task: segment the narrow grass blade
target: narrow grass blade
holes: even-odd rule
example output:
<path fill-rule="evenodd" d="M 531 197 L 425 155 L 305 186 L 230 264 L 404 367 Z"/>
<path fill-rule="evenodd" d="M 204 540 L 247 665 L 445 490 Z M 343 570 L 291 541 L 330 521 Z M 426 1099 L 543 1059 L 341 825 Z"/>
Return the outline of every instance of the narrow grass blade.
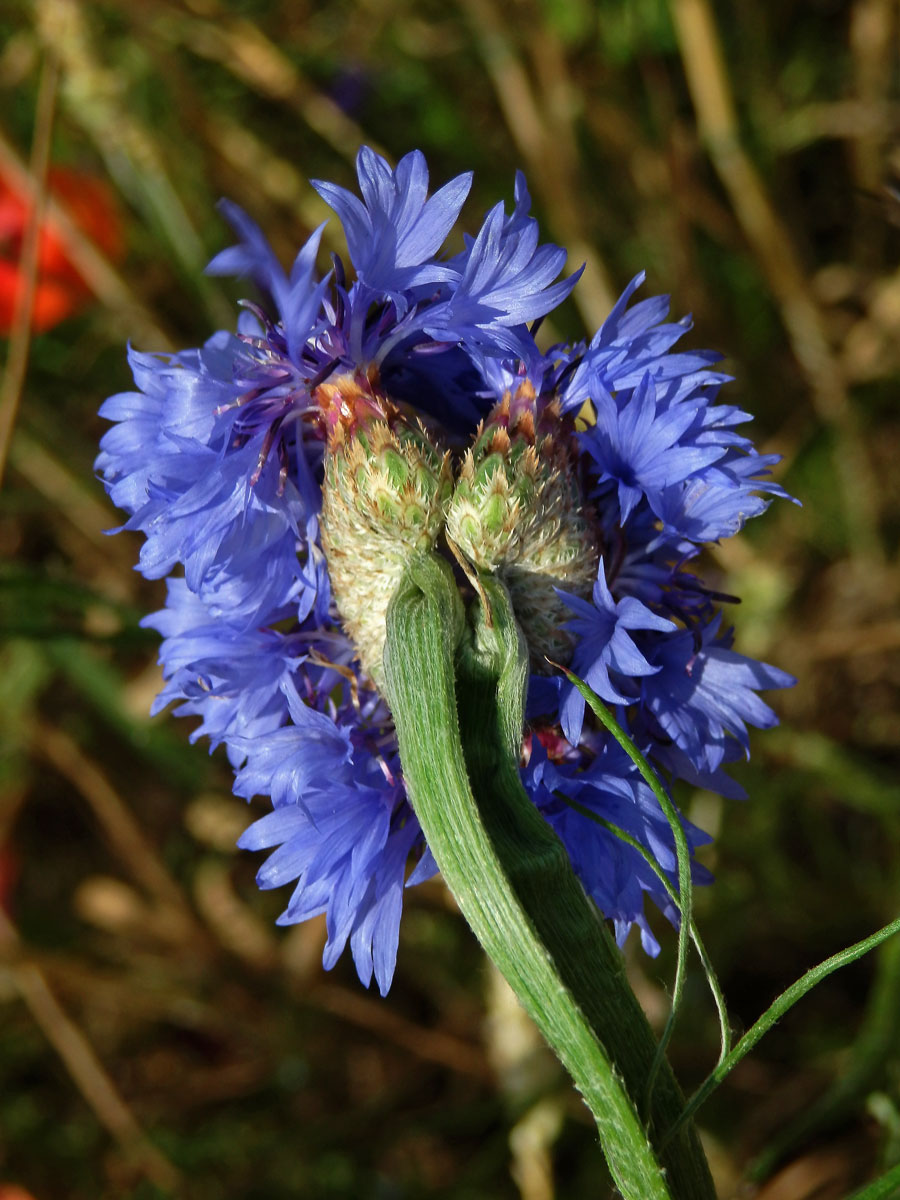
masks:
<path fill-rule="evenodd" d="M 708 1077 L 690 1100 L 672 1131 L 673 1135 L 700 1107 L 730 1072 L 793 1005 L 830 974 L 855 961 L 900 931 L 900 918 L 870 936 L 830 957 L 806 973 L 777 998 L 740 1040 L 731 1052 Z"/>
<path fill-rule="evenodd" d="M 692 917 L 693 899 L 689 848 L 681 819 L 673 803 L 644 756 L 614 718 L 603 702 L 584 681 L 565 668 L 560 668 L 581 694 L 593 712 L 628 755 L 654 794 L 672 830 L 677 855 L 681 920 L 679 930 L 677 962 L 670 1009 L 647 1085 L 647 1105 L 672 1034 L 684 992 Z"/>

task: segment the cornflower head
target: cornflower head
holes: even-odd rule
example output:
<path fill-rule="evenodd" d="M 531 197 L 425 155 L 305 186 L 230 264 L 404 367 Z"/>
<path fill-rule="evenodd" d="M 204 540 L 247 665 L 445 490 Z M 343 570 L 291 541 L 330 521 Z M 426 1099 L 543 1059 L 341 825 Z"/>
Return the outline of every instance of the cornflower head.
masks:
<path fill-rule="evenodd" d="M 727 795 L 741 794 L 724 769 L 748 750 L 747 725 L 772 726 L 776 717 L 756 692 L 793 682 L 783 671 L 735 653 L 711 593 L 689 567 L 703 545 L 731 535 L 784 491 L 768 477 L 772 461 L 737 430 L 750 416 L 716 400 L 725 380 L 710 352 L 673 350 L 691 322 L 668 323 L 665 296 L 631 303 L 644 276 L 634 279 L 590 342 L 538 349 L 535 325 L 570 294 L 581 272 L 560 280 L 566 251 L 541 242 L 523 176 L 516 175 L 513 213 L 498 203 L 456 255 L 442 251 L 468 193 L 472 176 L 460 175 L 429 196 L 427 164 L 418 151 L 391 165 L 364 147 L 357 160 L 360 197 L 331 183 L 314 184 L 343 224 L 352 273 L 338 256 L 325 276 L 316 267 L 322 228 L 314 232 L 285 273 L 256 225 L 230 202 L 221 207 L 240 240 L 211 261 L 210 273 L 249 276 L 263 293 L 263 304 L 245 301 L 234 332 L 217 331 L 203 347 L 168 355 L 129 353 L 137 390 L 107 399 L 100 413 L 113 422 L 96 463 L 112 498 L 145 537 L 138 568 L 149 578 L 168 578 L 167 604 L 144 622 L 160 632 L 165 686 L 155 705 L 201 718 L 193 735 L 227 748 L 238 796 L 268 796 L 272 810 L 249 826 L 239 845 L 272 852 L 257 875 L 261 888 L 295 885 L 280 924 L 326 913 L 325 966 L 333 966 L 348 942 L 361 980 L 387 992 L 395 967 L 403 892 L 437 870 L 407 795 L 382 670 L 387 605 L 408 560 L 425 549 L 454 561 L 461 587 L 485 570 L 503 579 L 528 646 L 532 673 L 520 776 L 534 804 L 564 842 L 580 880 L 623 940 L 636 924 L 647 952 L 659 951 L 643 909 L 646 894 L 674 921 L 678 915 L 646 859 L 591 816 L 625 829 L 676 880 L 672 833 L 651 791 L 551 663 L 566 663 L 618 712 L 619 720 L 669 781 L 681 778 Z M 687 824 L 692 848 L 708 839 Z"/>

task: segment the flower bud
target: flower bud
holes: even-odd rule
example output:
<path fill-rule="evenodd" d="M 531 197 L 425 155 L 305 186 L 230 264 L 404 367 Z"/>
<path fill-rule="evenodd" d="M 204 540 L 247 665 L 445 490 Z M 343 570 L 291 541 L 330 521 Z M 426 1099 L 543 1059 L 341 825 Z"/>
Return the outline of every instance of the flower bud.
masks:
<path fill-rule="evenodd" d="M 555 592 L 556 588 L 588 597 L 596 575 L 600 552 L 599 539 L 590 511 L 585 508 L 575 473 L 570 430 L 554 402 L 539 408 L 532 386 L 526 381 L 496 406 L 478 432 L 474 445 L 466 454 L 447 513 L 447 536 L 478 570 L 497 571 L 509 590 L 514 611 L 528 644 L 533 671 L 547 672 L 545 657 L 564 663 L 571 657 L 572 637 L 563 626 L 571 614 Z"/>
<path fill-rule="evenodd" d="M 363 669 L 380 689 L 383 683 L 382 659 L 385 641 L 387 607 L 408 562 L 415 553 L 431 550 L 442 529 L 444 508 L 453 489 L 449 454 L 435 449 L 421 423 L 407 423 L 399 409 L 367 382 L 346 379 L 320 389 L 326 417 L 340 409 L 339 418 L 330 421 L 323 490 L 322 537 L 333 592 L 345 629 L 354 642 Z"/>

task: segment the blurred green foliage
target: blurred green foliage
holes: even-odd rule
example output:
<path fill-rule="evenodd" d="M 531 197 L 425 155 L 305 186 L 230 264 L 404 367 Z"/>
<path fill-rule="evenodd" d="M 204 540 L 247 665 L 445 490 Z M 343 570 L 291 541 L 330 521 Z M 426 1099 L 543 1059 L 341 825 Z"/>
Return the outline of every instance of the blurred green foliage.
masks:
<path fill-rule="evenodd" d="M 740 1027 L 806 968 L 894 917 L 900 900 L 900 620 L 898 614 L 900 285 L 900 208 L 888 187 L 898 178 L 897 9 L 885 0 L 786 0 L 778 6 L 714 6 L 703 0 L 529 0 L 141 1 L 32 0 L 0 13 L 0 176 L 27 170 L 41 67 L 51 55 L 61 66 L 51 159 L 105 179 L 115 194 L 128 248 L 121 263 L 83 260 L 90 301 L 33 342 L 0 508 L 0 891 L 14 923 L 0 936 L 0 1181 L 26 1186 L 37 1200 L 124 1197 L 503 1200 L 603 1194 L 608 1185 L 588 1115 L 496 988 L 472 939 L 437 884 L 407 897 L 396 983 L 386 1002 L 363 994 L 347 962 L 323 976 L 319 927 L 275 933 L 280 898 L 256 892 L 251 858 L 230 849 L 248 816 L 231 794 L 227 763 L 187 744 L 188 725 L 146 716 L 159 682 L 154 640 L 137 623 L 164 595 L 132 570 L 139 546 L 131 534 L 104 537 L 119 521 L 92 475 L 102 398 L 130 386 L 123 343 L 149 350 L 196 345 L 231 319 L 242 285 L 206 279 L 201 266 L 229 237 L 213 206 L 230 195 L 260 222 L 284 260 L 327 212 L 306 181 L 315 176 L 351 185 L 357 145 L 366 140 L 396 158 L 416 145 L 427 153 L 435 184 L 472 167 L 471 226 L 524 167 L 546 235 L 589 262 L 584 281 L 547 336 L 583 337 L 638 268 L 696 322 L 690 344 L 725 349 L 731 399 L 756 415 L 756 439 L 786 456 L 779 476 L 805 507 L 780 504 L 715 554 L 709 571 L 745 602 L 732 611 L 740 648 L 795 672 L 798 688 L 778 698 L 783 728 L 754 738 L 752 763 L 740 770 L 748 804 L 683 795 L 688 812 L 717 835 L 708 859 L 718 881 L 696 897 L 699 923 Z M 832 978 L 791 1013 L 700 1114 L 723 1198 L 768 1145 L 794 1170 L 781 1178 L 780 1200 L 837 1199 L 899 1161 L 900 954 L 883 952 Z M 699 972 L 693 975 L 672 1058 L 689 1091 L 716 1061 L 715 1019 Z M 661 928 L 665 951 L 657 963 L 629 951 L 629 968 L 646 1007 L 661 1020 L 673 968 L 674 934 Z M 133 1123 L 90 1085 L 101 1063 Z M 65 1019 L 83 1040 L 88 1066 L 64 1058 Z M 42 1007 L 38 977 L 60 1007 Z"/>

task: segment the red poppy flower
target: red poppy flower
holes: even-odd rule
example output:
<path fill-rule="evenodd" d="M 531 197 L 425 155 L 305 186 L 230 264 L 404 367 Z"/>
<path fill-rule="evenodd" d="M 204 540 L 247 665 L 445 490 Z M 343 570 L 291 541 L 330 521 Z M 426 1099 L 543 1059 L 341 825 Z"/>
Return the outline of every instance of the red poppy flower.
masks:
<path fill-rule="evenodd" d="M 11 906 L 13 891 L 19 875 L 19 859 L 11 844 L 0 844 L 0 911 L 11 915 Z M 2 1192 L 0 1192 L 0 1200 L 3 1200 Z"/>
<path fill-rule="evenodd" d="M 46 331 L 80 308 L 90 294 L 88 286 L 72 264 L 63 232 L 48 217 L 39 234 L 38 269 L 31 326 L 38 332 Z M 103 181 L 69 168 L 53 167 L 48 174 L 48 191 L 63 203 L 78 227 L 112 260 L 120 259 L 123 247 L 121 223 L 110 188 Z M 23 285 L 20 263 L 22 244 L 28 217 L 28 200 L 8 181 L 0 176 L 0 335 L 7 335 L 10 330 L 19 292 Z"/>

